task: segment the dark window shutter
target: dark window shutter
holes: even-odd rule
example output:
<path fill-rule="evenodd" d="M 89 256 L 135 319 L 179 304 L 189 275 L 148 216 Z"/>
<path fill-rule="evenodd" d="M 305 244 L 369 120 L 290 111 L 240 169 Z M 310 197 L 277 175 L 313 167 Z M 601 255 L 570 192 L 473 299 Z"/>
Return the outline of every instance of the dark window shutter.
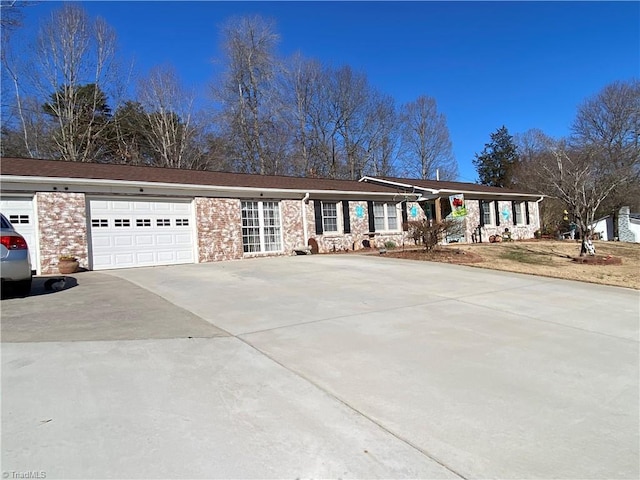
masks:
<path fill-rule="evenodd" d="M 317 235 L 323 235 L 322 210 L 322 205 L 320 200 L 314 200 L 315 229 Z"/>
<path fill-rule="evenodd" d="M 402 227 L 403 231 L 408 231 L 408 206 L 406 201 L 402 203 Z"/>
<path fill-rule="evenodd" d="M 500 218 L 499 203 L 497 200 L 494 202 L 495 210 L 495 216 L 496 226 L 500 226 Z"/>
<path fill-rule="evenodd" d="M 484 226 L 485 225 L 484 220 L 484 201 L 480 200 L 479 201 L 479 217 L 480 215 L 479 222 L 480 226 Z"/>
<path fill-rule="evenodd" d="M 528 202 L 524 202 L 525 208 L 525 212 L 526 224 L 529 225 L 530 223 L 529 204 Z"/>
<path fill-rule="evenodd" d="M 368 215 L 369 231 L 371 232 L 375 232 L 375 220 L 374 215 L 373 202 L 368 200 L 367 204 L 368 210 Z"/>
<path fill-rule="evenodd" d="M 514 226 L 517 225 L 516 206 L 516 202 L 514 201 L 512 201 L 512 208 L 513 224 Z"/>
<path fill-rule="evenodd" d="M 350 222 L 349 201 L 347 200 L 343 200 L 342 203 L 343 223 L 344 229 L 344 234 L 351 233 Z"/>

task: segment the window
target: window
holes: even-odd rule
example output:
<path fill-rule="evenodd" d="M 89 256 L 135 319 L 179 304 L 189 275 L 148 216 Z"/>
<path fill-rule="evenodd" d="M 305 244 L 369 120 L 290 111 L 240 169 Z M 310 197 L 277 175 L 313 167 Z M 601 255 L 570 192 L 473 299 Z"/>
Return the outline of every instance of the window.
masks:
<path fill-rule="evenodd" d="M 522 225 L 530 223 L 529 216 L 529 210 L 527 202 L 513 202 L 512 204 L 514 220 L 514 225 Z"/>
<path fill-rule="evenodd" d="M 176 226 L 188 226 L 189 224 L 189 219 L 176 219 L 175 224 L 176 222 Z"/>
<path fill-rule="evenodd" d="M 323 231 L 330 233 L 338 233 L 338 209 L 337 202 L 322 202 L 322 211 Z"/>
<path fill-rule="evenodd" d="M 14 225 L 21 224 L 29 224 L 29 215 L 10 215 L 9 218 L 10 222 Z"/>
<path fill-rule="evenodd" d="M 128 219 L 115 219 L 114 222 L 114 226 L 117 227 L 129 227 L 130 225 L 130 220 Z"/>
<path fill-rule="evenodd" d="M 136 219 L 136 226 L 139 227 L 150 227 L 151 225 L 151 220 L 149 219 Z"/>
<path fill-rule="evenodd" d="M 159 227 L 170 226 L 170 219 L 157 219 L 156 221 L 156 225 Z"/>
<path fill-rule="evenodd" d="M 100 228 L 107 227 L 108 227 L 108 219 L 92 219 L 92 227 Z"/>
<path fill-rule="evenodd" d="M 514 216 L 514 224 L 516 225 L 520 225 L 524 223 L 523 220 L 523 207 L 522 202 L 514 202 L 513 206 L 514 208 L 513 214 Z"/>
<path fill-rule="evenodd" d="M 374 202 L 373 207 L 375 231 L 389 231 L 398 230 L 398 218 L 397 205 L 393 203 Z"/>
<path fill-rule="evenodd" d="M 492 223 L 492 219 L 491 210 L 492 202 L 488 201 L 481 201 L 481 224 L 484 225 L 491 225 Z"/>
<path fill-rule="evenodd" d="M 273 201 L 243 201 L 241 205 L 243 250 L 246 253 L 256 253 L 281 251 L 282 247 L 282 232 L 279 202 Z"/>

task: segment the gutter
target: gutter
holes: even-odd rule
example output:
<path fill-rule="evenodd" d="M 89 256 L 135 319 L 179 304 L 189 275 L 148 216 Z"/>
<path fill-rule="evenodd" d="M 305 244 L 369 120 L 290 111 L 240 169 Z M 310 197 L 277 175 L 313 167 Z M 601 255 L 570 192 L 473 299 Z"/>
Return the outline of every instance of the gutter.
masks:
<path fill-rule="evenodd" d="M 307 194 L 317 196 L 333 197 L 338 196 L 378 197 L 393 198 L 396 192 L 354 191 L 332 190 L 314 190 L 290 189 L 266 187 L 265 188 L 255 187 L 212 185 L 186 184 L 121 180 L 89 179 L 84 178 L 54 177 L 20 176 L 0 175 L 1 184 L 5 187 L 12 183 L 46 185 L 59 185 L 105 187 L 119 187 L 159 189 L 193 191 L 211 191 L 223 193 L 236 194 L 243 192 L 261 196 L 267 193 L 279 197 L 289 198 Z"/>
<path fill-rule="evenodd" d="M 466 196 L 472 197 L 476 196 L 487 197 L 503 196 L 508 197 L 539 197 L 539 194 L 534 194 L 507 192 L 490 192 L 446 189 L 437 189 L 408 184 L 364 176 L 358 181 L 367 183 L 382 184 L 398 187 L 411 189 L 415 192 L 416 190 L 424 192 L 428 192 L 432 195 L 438 196 L 447 194 L 462 194 Z M 428 198 L 424 196 L 423 200 L 428 200 Z M 540 197 L 541 199 L 545 197 Z"/>

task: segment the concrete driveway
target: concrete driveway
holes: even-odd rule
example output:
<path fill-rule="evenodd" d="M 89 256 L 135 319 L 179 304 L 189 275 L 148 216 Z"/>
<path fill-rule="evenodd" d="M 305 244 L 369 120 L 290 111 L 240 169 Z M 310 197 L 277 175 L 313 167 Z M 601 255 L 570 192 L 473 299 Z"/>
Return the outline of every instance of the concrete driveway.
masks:
<path fill-rule="evenodd" d="M 639 478 L 639 341 L 640 297 L 637 291 L 456 266 L 351 255 L 270 258 L 221 263 L 79 273 L 76 286 L 60 292 L 2 301 L 2 469 L 8 479 L 20 472 L 46 472 L 46 478 Z"/>

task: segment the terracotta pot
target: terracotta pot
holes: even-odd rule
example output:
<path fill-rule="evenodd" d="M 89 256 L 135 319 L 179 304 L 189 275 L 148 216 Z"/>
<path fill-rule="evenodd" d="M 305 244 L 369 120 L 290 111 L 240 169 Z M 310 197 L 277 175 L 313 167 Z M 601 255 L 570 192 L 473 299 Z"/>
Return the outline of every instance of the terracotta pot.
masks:
<path fill-rule="evenodd" d="M 77 272 L 79 266 L 79 262 L 74 260 L 60 260 L 58 264 L 58 269 L 61 274 L 71 274 Z"/>

